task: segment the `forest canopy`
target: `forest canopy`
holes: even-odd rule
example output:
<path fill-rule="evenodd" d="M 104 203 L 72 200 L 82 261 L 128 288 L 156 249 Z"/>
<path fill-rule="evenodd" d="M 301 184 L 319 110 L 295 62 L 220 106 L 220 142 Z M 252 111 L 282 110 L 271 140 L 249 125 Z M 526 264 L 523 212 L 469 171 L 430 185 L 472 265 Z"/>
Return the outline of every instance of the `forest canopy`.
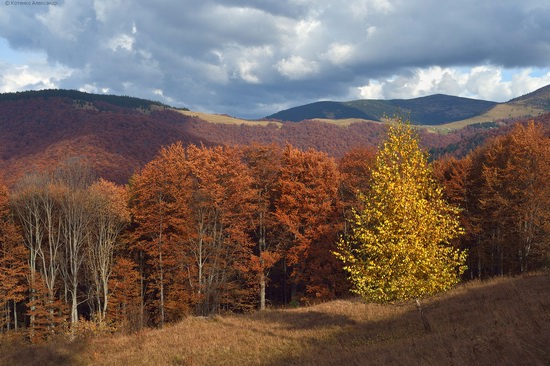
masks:
<path fill-rule="evenodd" d="M 384 174 L 381 155 L 391 160 L 391 150 L 366 147 L 351 149 L 339 160 L 317 150 L 284 145 L 209 146 L 177 142 L 167 145 L 123 186 L 98 177 L 84 159 L 68 159 L 52 170 L 28 174 L 12 187 L 0 187 L 0 332 L 23 334 L 34 343 L 68 331 L 74 335 L 88 325 L 101 329 L 127 331 L 174 322 L 186 316 L 230 312 L 247 312 L 275 305 L 306 304 L 348 296 L 353 282 L 349 281 L 343 264 L 336 257 L 338 238 L 358 232 L 353 221 L 370 222 L 360 212 L 379 213 L 379 220 L 391 213 L 374 209 L 387 184 L 399 182 Z M 431 163 L 421 159 L 421 177 L 426 182 L 438 182 L 437 205 L 460 208 L 459 212 L 451 209 L 465 234 L 441 239 L 456 248 L 444 255 L 452 257 L 459 251 L 468 253 L 463 280 L 518 273 L 545 268 L 550 264 L 550 140 L 540 123 L 517 124 L 505 135 L 495 138 L 461 158 L 446 156 Z M 428 215 L 422 216 L 428 226 Z"/>

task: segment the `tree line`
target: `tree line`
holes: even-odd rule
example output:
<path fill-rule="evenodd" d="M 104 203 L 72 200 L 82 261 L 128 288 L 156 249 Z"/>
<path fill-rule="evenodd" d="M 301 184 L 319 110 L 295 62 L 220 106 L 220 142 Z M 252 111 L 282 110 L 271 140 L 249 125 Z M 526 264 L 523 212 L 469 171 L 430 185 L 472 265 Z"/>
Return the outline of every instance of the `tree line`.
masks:
<path fill-rule="evenodd" d="M 51 172 L 29 174 L 8 190 L 4 185 L 0 191 L 0 332 L 22 331 L 32 341 L 46 339 L 57 333 L 69 331 L 75 334 L 82 327 L 83 319 L 97 327 L 127 331 L 174 322 L 188 315 L 206 315 L 223 312 L 245 312 L 273 305 L 308 303 L 346 296 L 351 286 L 342 263 L 334 254 L 342 238 L 353 238 L 356 234 L 357 213 L 372 206 L 365 198 L 388 191 L 379 169 L 375 169 L 377 152 L 370 148 L 353 149 L 338 161 L 317 150 L 301 150 L 292 146 L 254 145 L 239 147 L 208 147 L 176 143 L 164 148 L 123 187 L 96 177 L 84 160 L 74 159 L 65 162 Z M 437 178 L 446 201 L 460 208 L 460 221 L 465 233 L 451 242 L 454 248 L 467 251 L 466 279 L 516 273 L 548 267 L 550 245 L 549 138 L 540 124 L 517 124 L 507 135 L 495 138 L 462 159 L 447 157 L 437 160 L 426 174 Z M 431 218 L 424 214 L 423 219 L 428 224 Z"/>

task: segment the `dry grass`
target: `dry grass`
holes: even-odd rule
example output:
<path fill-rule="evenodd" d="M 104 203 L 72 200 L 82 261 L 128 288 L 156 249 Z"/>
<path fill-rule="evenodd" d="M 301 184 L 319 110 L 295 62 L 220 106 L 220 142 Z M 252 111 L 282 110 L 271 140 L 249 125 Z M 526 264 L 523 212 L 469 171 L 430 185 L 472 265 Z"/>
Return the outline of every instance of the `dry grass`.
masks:
<path fill-rule="evenodd" d="M 248 120 L 240 119 L 225 115 L 213 114 L 209 114 L 200 112 L 180 110 L 174 110 L 174 111 L 188 116 L 195 117 L 210 123 L 222 124 L 226 124 L 241 125 L 241 124 L 266 126 L 270 124 L 274 124 L 281 128 L 282 123 L 278 122 L 270 121 L 262 121 Z"/>
<path fill-rule="evenodd" d="M 547 113 L 547 111 L 518 103 L 508 103 L 504 104 L 499 104 L 494 107 L 485 113 L 484 114 L 463 120 L 435 126 L 424 126 L 435 132 L 448 132 L 454 130 L 460 129 L 469 125 L 477 123 L 492 122 L 503 119 L 514 118 L 519 118 L 529 116 L 537 116 L 544 113 Z"/>
<path fill-rule="evenodd" d="M 379 121 L 361 119 L 357 118 L 337 119 L 331 119 L 315 118 L 311 120 L 327 123 L 335 125 L 342 127 L 347 127 L 352 124 L 355 123 L 366 123 L 370 122 L 377 123 L 384 123 Z"/>
<path fill-rule="evenodd" d="M 310 307 L 286 310 L 273 310 L 246 315 L 218 316 L 207 318 L 191 318 L 160 330 L 149 330 L 128 336 L 113 336 L 70 342 L 61 342 L 33 347 L 5 344 L 0 355 L 0 364 L 6 365 L 279 365 L 550 365 L 550 274 L 535 274 L 514 278 L 503 278 L 482 282 L 476 281 L 462 285 L 450 292 L 424 301 L 425 311 L 433 328 L 432 333 L 425 333 L 417 312 L 412 302 L 389 305 L 366 304 L 356 299 L 335 301 Z"/>

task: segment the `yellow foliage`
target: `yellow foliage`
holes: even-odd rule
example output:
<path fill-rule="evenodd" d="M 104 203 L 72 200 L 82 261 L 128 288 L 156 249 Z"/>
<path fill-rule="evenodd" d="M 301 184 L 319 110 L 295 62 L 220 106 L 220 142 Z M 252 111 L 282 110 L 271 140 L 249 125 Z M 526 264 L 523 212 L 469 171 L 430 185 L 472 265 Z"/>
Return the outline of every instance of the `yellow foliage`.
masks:
<path fill-rule="evenodd" d="M 379 152 L 373 172 L 371 190 L 365 195 L 359 195 L 365 207 L 360 211 L 354 211 L 351 223 L 351 234 L 338 240 L 336 256 L 342 261 L 353 285 L 353 291 L 371 301 L 381 302 L 422 298 L 449 289 L 459 281 L 460 276 L 465 270 L 466 253 L 450 246 L 450 241 L 463 233 L 459 223 L 459 209 L 448 204 L 442 197 L 442 189 L 437 183 L 427 162 L 427 155 L 419 148 L 418 139 L 408 121 L 397 118 L 397 123 L 390 125 L 387 138 Z"/>

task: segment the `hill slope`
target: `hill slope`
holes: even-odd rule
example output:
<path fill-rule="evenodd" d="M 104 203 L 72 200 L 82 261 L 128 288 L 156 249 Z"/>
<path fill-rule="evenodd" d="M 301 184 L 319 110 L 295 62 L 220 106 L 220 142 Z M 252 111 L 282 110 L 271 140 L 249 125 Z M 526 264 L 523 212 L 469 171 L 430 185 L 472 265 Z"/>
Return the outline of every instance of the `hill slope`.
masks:
<path fill-rule="evenodd" d="M 416 124 L 435 125 L 466 119 L 486 112 L 498 104 L 494 102 L 438 94 L 429 96 L 411 99 L 377 100 L 359 100 L 347 102 L 318 102 L 296 107 L 276 113 L 265 118 L 296 122 L 308 119 L 343 119 L 356 118 L 368 120 L 380 121 L 387 116 L 392 116 L 398 113 L 410 115 L 412 122 Z"/>
<path fill-rule="evenodd" d="M 359 119 L 381 121 L 384 117 L 399 114 L 409 115 L 413 124 L 431 126 L 435 126 L 447 124 L 446 128 L 459 127 L 474 123 L 493 122 L 499 119 L 532 116 L 536 116 L 550 111 L 550 85 L 505 103 L 498 103 L 489 101 L 458 97 L 440 94 L 411 99 L 377 100 L 359 100 L 347 102 L 318 102 L 292 108 L 271 115 L 265 118 L 296 122 L 308 119 L 336 120 L 341 119 Z"/>
<path fill-rule="evenodd" d="M 179 140 L 188 143 L 209 143 L 206 139 L 195 136 L 189 129 L 193 119 L 168 110 L 156 104 L 148 104 L 133 98 L 118 97 L 113 104 L 113 100 L 93 99 L 93 95 L 87 94 L 88 100 L 70 98 L 62 94 L 52 93 L 35 95 L 20 93 L 14 99 L 13 95 L 0 95 L 0 168 L 8 184 L 15 182 L 24 172 L 51 168 L 58 162 L 72 156 L 81 156 L 88 159 L 101 176 L 121 183 L 125 182 L 135 169 L 152 159 L 157 153 L 160 147 Z M 157 111 L 152 106 L 160 107 Z"/>
<path fill-rule="evenodd" d="M 410 302 L 387 305 L 366 304 L 356 300 L 339 300 L 310 307 L 288 310 L 270 310 L 247 315 L 215 316 L 211 318 L 188 318 L 180 323 L 158 330 L 147 330 L 126 336 L 109 336 L 28 347 L 24 347 L 4 342 L 0 354 L 0 364 L 56 365 L 321 365 L 550 365 L 550 275 L 546 273 L 513 278 L 499 278 L 484 282 L 475 281 L 462 285 L 448 293 L 423 301 L 426 314 L 433 328 L 432 333 L 425 333 L 414 304 Z"/>
<path fill-rule="evenodd" d="M 226 145 L 243 145 L 255 143 L 284 145 L 288 143 L 302 149 L 314 148 L 338 158 L 354 147 L 363 146 L 378 146 L 385 133 L 385 126 L 379 122 L 359 123 L 354 120 L 332 120 L 325 122 L 312 120 L 301 122 L 246 121 L 222 115 L 212 115 L 184 110 L 176 110 L 158 103 L 130 97 L 107 96 L 60 90 L 50 91 L 0 94 L 0 172 L 8 185 L 13 185 L 25 172 L 52 169 L 57 163 L 70 157 L 79 156 L 88 159 L 100 176 L 121 183 L 126 183 L 131 174 L 152 159 L 161 147 L 180 140 L 185 144 Z M 494 123 L 454 131 L 444 134 L 436 134 L 420 131 L 424 147 L 437 156 L 446 153 L 454 153 L 459 157 L 489 137 L 506 131 L 506 123 Z M 540 121 L 549 120 L 541 116 Z M 497 125 L 503 127 L 488 129 Z"/>
<path fill-rule="evenodd" d="M 550 111 L 550 85 L 549 85 L 517 98 L 510 100 L 509 103 L 512 104 L 528 106 L 534 108 L 542 109 L 546 111 Z"/>

